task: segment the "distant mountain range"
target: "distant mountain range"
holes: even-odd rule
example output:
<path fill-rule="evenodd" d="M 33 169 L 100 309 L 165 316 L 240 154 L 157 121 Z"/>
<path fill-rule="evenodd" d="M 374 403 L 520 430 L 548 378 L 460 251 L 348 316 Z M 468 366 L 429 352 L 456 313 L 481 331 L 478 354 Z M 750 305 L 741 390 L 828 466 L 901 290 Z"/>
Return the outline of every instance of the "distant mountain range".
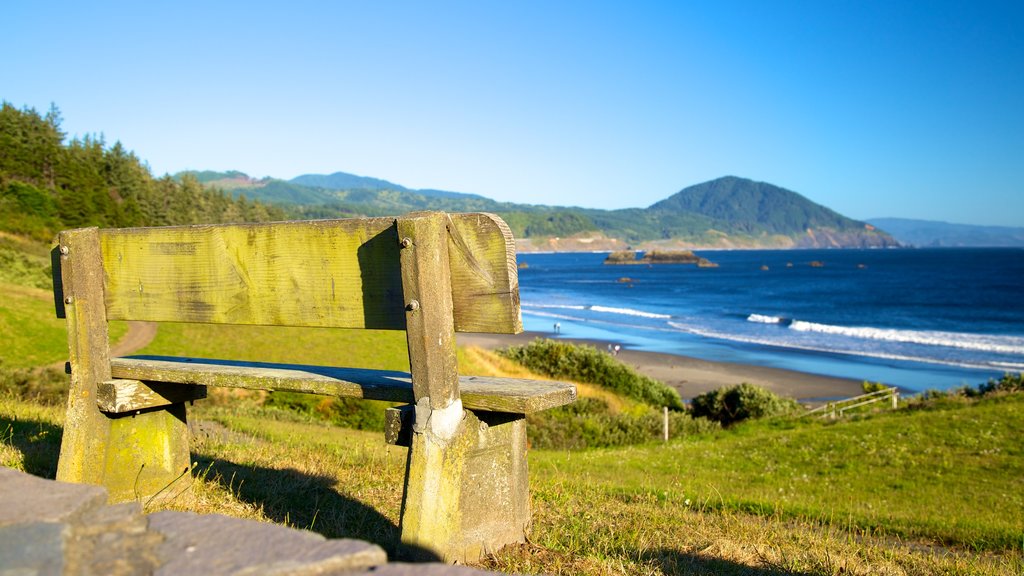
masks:
<path fill-rule="evenodd" d="M 899 245 L 893 237 L 870 224 L 847 218 L 798 194 L 771 184 L 730 176 L 691 186 L 646 208 L 607 210 L 576 207 L 542 206 L 500 202 L 478 195 L 427 189 L 411 189 L 385 180 L 337 172 L 329 175 L 307 174 L 286 181 L 270 178 L 255 180 L 239 172 L 203 172 L 178 173 L 178 179 L 188 174 L 209 186 L 214 186 L 248 198 L 281 205 L 298 217 L 326 217 L 356 215 L 391 215 L 414 210 L 487 211 L 502 215 L 525 250 L 607 250 L 629 248 L 712 247 L 716 248 L 887 247 Z"/>
<path fill-rule="evenodd" d="M 926 247 L 1024 247 L 1024 227 L 983 226 L 898 218 L 874 218 L 867 221 L 871 224 L 888 232 L 902 244 L 909 246 Z"/>

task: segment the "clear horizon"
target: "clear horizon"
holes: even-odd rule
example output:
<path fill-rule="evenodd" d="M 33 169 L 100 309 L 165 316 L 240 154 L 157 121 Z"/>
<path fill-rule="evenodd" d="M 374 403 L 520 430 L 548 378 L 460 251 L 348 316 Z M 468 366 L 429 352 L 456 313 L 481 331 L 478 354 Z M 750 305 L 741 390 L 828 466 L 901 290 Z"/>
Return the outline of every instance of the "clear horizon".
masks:
<path fill-rule="evenodd" d="M 383 179 L 411 188 L 430 188 L 477 194 L 500 201 L 612 209 L 648 206 L 688 186 L 727 175 L 772 183 L 856 219 L 895 217 L 981 225 L 1024 226 L 1024 35 L 1024 5 L 1015 2 L 843 3 L 798 2 L 635 3 L 628 6 L 603 2 L 487 4 L 464 2 L 413 3 L 295 2 L 282 5 L 243 3 L 96 6 L 61 1 L 44 5 L 23 3 L 6 8 L 10 31 L 0 39 L 6 57 L 0 64 L 0 100 L 44 112 L 53 104 L 60 108 L 69 137 L 99 134 L 132 150 L 159 176 L 184 170 L 238 170 L 257 178 L 343 172 Z"/>

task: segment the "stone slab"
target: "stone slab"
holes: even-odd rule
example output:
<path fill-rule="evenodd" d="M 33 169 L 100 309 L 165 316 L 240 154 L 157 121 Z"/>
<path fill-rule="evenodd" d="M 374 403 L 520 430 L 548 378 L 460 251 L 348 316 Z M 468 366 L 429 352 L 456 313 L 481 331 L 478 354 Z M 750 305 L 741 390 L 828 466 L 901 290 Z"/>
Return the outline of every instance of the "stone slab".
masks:
<path fill-rule="evenodd" d="M 107 500 L 107 491 L 101 487 L 81 484 L 71 484 L 44 479 L 0 466 L 0 526 L 24 523 L 51 522 L 66 522 L 96 510 L 103 506 Z"/>
<path fill-rule="evenodd" d="M 380 547 L 362 541 L 345 539 L 329 540 L 318 534 L 277 525 L 212 514 L 198 515 L 193 513 L 166 511 L 149 515 L 149 529 L 163 534 L 165 538 L 158 551 L 162 566 L 154 573 L 158 576 L 168 576 L 181 574 L 258 574 L 262 576 L 320 574 L 339 572 L 346 570 L 356 571 L 387 564 L 386 554 Z"/>
<path fill-rule="evenodd" d="M 25 523 L 0 527 L 0 574 L 9 575 L 61 574 L 65 572 L 64 559 L 67 539 L 70 528 L 67 524 L 56 522 L 43 522 L 29 523 Z"/>

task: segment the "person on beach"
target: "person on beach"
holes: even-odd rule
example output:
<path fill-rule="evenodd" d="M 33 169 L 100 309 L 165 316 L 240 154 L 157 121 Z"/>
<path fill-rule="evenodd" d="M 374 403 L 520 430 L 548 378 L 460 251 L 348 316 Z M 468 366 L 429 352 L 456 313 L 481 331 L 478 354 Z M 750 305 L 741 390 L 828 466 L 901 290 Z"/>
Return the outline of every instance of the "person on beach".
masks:
<path fill-rule="evenodd" d="M 614 354 L 616 357 L 620 350 L 620 345 L 616 344 L 614 347 L 614 351 L 613 356 Z"/>

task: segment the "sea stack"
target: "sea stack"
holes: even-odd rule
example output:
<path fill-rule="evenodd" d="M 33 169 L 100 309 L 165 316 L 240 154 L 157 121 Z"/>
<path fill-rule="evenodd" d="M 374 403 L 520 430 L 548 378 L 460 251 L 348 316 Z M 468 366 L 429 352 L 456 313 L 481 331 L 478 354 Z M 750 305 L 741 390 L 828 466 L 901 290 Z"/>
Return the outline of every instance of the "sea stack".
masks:
<path fill-rule="evenodd" d="M 637 252 L 631 250 L 611 252 L 605 259 L 604 264 L 625 264 L 629 265 L 636 264 L 695 264 L 699 267 L 710 268 L 717 267 L 717 264 L 695 254 L 689 250 L 654 250 L 645 252 L 642 258 L 637 258 Z"/>

